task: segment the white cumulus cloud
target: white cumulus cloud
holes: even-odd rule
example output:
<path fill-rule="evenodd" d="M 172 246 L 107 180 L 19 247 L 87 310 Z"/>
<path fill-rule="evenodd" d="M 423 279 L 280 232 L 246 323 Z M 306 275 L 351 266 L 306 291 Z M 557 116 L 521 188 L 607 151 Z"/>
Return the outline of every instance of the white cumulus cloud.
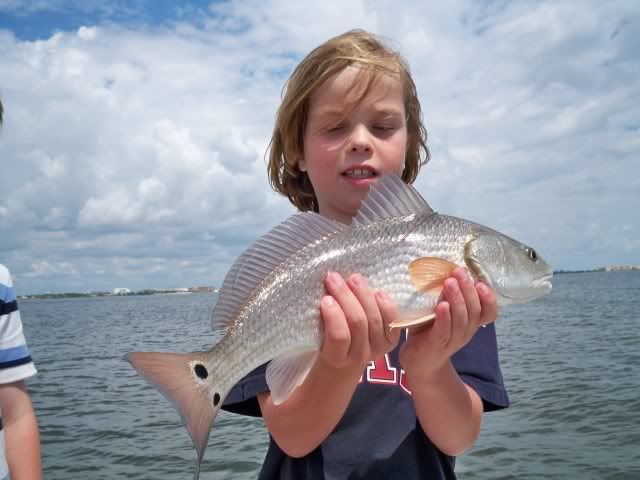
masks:
<path fill-rule="evenodd" d="M 12 269 L 20 291 L 110 289 L 117 285 L 133 288 L 219 284 L 233 259 L 254 239 L 294 210 L 268 187 L 264 157 L 284 81 L 305 53 L 331 36 L 359 26 L 391 38 L 410 63 L 420 95 L 433 158 L 415 184 L 437 211 L 477 220 L 533 245 L 558 268 L 596 267 L 608 263 L 640 263 L 640 248 L 632 233 L 638 230 L 640 119 L 639 12 L 632 2 L 475 2 L 467 1 L 390 3 L 364 0 L 310 5 L 287 1 L 215 2 L 207 11 L 184 9 L 178 22 L 131 26 L 113 21 L 87 25 L 34 41 L 18 39 L 11 30 L 0 30 L 0 94 L 5 107 L 5 124 L 0 134 L 0 162 L 4 180 L 0 206 L 0 259 Z M 61 11 L 63 2 L 39 2 L 28 9 L 5 1 L 0 8 L 26 15 L 34 11 Z M 87 3 L 87 10 L 115 11 L 113 3 Z"/>

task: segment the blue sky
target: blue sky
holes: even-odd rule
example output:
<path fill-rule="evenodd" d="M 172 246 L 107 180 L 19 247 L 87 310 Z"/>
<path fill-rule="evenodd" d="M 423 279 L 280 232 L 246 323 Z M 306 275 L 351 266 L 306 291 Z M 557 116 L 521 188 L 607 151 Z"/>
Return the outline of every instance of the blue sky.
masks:
<path fill-rule="evenodd" d="M 389 38 L 409 61 L 422 103 L 432 157 L 415 184 L 436 210 L 489 225 L 535 247 L 556 269 L 580 269 L 620 263 L 640 264 L 640 103 L 640 10 L 634 1 L 473 2 L 403 2 L 367 1 L 307 3 L 275 0 L 228 2 L 82 2 L 0 0 L 0 95 L 5 106 L 5 125 L 0 133 L 0 166 L 7 180 L 0 201 L 0 260 L 12 270 L 18 293 L 77 291 L 220 284 L 231 263 L 250 242 L 294 211 L 268 187 L 264 158 L 283 84 L 298 60 L 329 37 L 353 28 L 364 28 Z"/>
<path fill-rule="evenodd" d="M 58 31 L 74 31 L 85 25 L 112 24 L 126 26 L 130 28 L 164 25 L 170 27 L 179 21 L 189 21 L 194 23 L 209 11 L 209 5 L 215 2 L 203 1 L 179 2 L 167 0 L 125 1 L 114 2 L 94 1 L 24 1 L 0 0 L 0 26 L 14 33 L 20 40 L 45 40 Z"/>

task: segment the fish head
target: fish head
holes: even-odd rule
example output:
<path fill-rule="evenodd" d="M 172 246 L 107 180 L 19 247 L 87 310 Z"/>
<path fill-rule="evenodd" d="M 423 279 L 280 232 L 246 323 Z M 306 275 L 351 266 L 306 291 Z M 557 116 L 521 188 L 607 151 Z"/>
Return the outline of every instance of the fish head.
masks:
<path fill-rule="evenodd" d="M 550 265 L 532 248 L 497 232 L 487 230 L 473 233 L 465 245 L 465 262 L 478 281 L 483 281 L 493 288 L 496 293 L 500 305 L 527 302 L 550 292 L 552 288 L 551 282 L 553 271 Z"/>

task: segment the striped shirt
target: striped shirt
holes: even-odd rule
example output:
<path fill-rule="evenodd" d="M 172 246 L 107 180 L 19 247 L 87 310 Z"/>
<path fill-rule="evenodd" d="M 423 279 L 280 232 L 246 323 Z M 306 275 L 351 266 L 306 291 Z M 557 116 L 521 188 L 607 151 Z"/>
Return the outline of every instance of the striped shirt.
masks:
<path fill-rule="evenodd" d="M 0 384 L 6 384 L 25 379 L 36 374 L 36 370 L 27 347 L 23 333 L 21 320 L 10 274 L 8 270 L 4 265 L 0 264 Z M 9 480 L 9 474 L 4 452 L 4 432 L 0 430 L 0 480 Z"/>
<path fill-rule="evenodd" d="M 36 374 L 36 370 L 32 361 L 23 333 L 21 320 L 10 274 L 8 270 L 4 265 L 0 264 L 0 383 L 6 384 L 25 379 Z"/>

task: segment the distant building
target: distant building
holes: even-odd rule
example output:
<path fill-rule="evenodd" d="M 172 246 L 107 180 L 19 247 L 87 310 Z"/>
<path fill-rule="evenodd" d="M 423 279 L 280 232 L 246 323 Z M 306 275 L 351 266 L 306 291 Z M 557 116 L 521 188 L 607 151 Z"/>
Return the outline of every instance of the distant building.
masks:
<path fill-rule="evenodd" d="M 640 265 L 609 265 L 605 267 L 606 272 L 607 271 L 623 271 L 636 270 L 640 270 Z"/>
<path fill-rule="evenodd" d="M 132 293 L 132 291 L 128 288 L 114 288 L 111 293 L 113 294 L 111 295 L 124 295 Z"/>
<path fill-rule="evenodd" d="M 190 292 L 199 293 L 203 293 L 212 292 L 214 291 L 214 287 L 208 286 L 198 286 L 194 287 L 190 287 L 189 290 Z"/>

